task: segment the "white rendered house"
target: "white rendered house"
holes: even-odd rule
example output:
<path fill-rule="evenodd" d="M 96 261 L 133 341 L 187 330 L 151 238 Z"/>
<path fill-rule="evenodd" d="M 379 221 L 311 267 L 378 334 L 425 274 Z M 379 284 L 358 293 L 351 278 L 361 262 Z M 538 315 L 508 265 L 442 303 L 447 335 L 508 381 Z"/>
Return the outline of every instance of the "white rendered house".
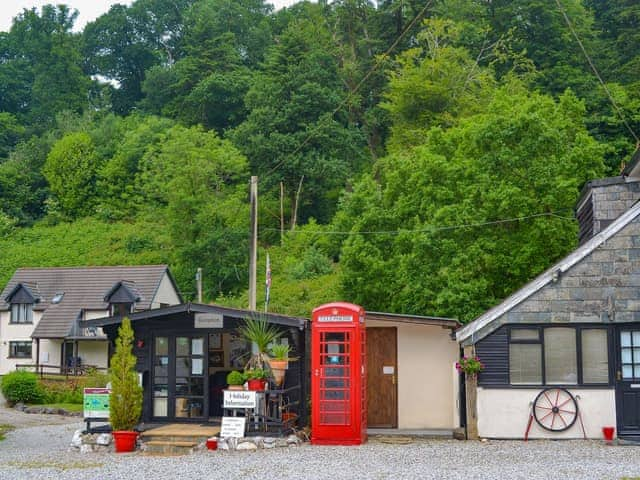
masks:
<path fill-rule="evenodd" d="M 0 375 L 6 374 L 21 365 L 30 365 L 45 373 L 63 373 L 90 366 L 106 369 L 110 352 L 110 346 L 101 328 L 81 328 L 78 322 L 113 315 L 122 315 L 181 303 L 182 299 L 167 265 L 150 265 L 143 266 L 32 268 L 18 269 L 0 295 Z"/>

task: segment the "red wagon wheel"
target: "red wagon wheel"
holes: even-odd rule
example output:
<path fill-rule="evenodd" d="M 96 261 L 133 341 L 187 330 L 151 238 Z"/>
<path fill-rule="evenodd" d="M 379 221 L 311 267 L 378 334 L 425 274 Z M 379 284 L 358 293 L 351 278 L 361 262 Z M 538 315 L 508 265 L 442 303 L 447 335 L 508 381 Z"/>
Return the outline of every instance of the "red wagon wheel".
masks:
<path fill-rule="evenodd" d="M 562 388 L 549 388 L 541 391 L 537 396 L 533 405 L 533 414 L 536 421 L 543 429 L 554 432 L 560 432 L 569 429 L 575 422 L 578 416 L 578 406 L 576 400 L 570 392 Z"/>

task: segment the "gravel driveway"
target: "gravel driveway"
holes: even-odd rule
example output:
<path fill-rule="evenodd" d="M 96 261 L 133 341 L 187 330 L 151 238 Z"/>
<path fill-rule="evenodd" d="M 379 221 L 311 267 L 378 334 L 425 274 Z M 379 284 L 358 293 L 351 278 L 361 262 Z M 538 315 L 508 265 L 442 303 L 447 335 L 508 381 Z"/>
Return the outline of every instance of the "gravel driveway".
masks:
<path fill-rule="evenodd" d="M 200 452 L 192 455 L 176 457 L 145 456 L 139 453 L 127 454 L 100 453 L 82 454 L 69 450 L 69 444 L 74 430 L 82 426 L 77 420 L 50 415 L 35 416 L 0 408 L 0 423 L 8 423 L 11 418 L 18 427 L 0 443 L 0 479 L 146 479 L 223 479 L 227 480 L 314 479 L 346 480 L 357 479 L 490 479 L 621 479 L 625 477 L 640 477 L 640 448 L 633 446 L 607 446 L 598 441 L 532 441 L 527 443 L 511 441 L 465 442 L 451 440 L 415 440 L 408 445 L 385 444 L 374 439 L 362 447 L 317 447 L 308 445 L 297 448 L 262 450 L 255 452 Z M 32 426 L 38 420 L 42 426 Z"/>

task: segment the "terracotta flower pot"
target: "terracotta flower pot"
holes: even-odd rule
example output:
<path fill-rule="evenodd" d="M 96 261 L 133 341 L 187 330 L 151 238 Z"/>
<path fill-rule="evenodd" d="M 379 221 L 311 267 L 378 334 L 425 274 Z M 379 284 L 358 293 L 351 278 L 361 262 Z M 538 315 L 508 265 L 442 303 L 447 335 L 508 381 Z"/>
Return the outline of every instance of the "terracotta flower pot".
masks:
<path fill-rule="evenodd" d="M 274 378 L 275 382 L 277 386 L 283 386 L 285 374 L 288 367 L 288 360 L 279 360 L 271 359 L 269 362 Z"/>
<path fill-rule="evenodd" d="M 112 434 L 114 439 L 115 451 L 119 453 L 131 452 L 135 450 L 136 444 L 136 440 L 138 436 L 138 432 L 132 431 L 113 431 Z"/>
<path fill-rule="evenodd" d="M 227 388 L 227 390 L 231 390 L 238 391 L 244 390 L 244 386 L 242 385 L 228 385 Z"/>

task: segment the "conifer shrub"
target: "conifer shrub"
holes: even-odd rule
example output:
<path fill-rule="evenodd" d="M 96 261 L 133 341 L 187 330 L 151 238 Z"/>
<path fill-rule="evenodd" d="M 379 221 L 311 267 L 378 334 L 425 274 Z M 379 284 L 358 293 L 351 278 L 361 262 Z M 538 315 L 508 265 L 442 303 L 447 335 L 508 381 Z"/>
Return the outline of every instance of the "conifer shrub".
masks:
<path fill-rule="evenodd" d="M 134 334 L 129 317 L 125 317 L 118 331 L 115 352 L 111 359 L 110 379 L 111 383 L 110 410 L 110 421 L 114 431 L 126 430 L 131 431 L 138 423 L 142 408 L 142 389 L 138 381 L 138 375 L 135 369 L 136 358 L 132 351 L 133 347 Z"/>

